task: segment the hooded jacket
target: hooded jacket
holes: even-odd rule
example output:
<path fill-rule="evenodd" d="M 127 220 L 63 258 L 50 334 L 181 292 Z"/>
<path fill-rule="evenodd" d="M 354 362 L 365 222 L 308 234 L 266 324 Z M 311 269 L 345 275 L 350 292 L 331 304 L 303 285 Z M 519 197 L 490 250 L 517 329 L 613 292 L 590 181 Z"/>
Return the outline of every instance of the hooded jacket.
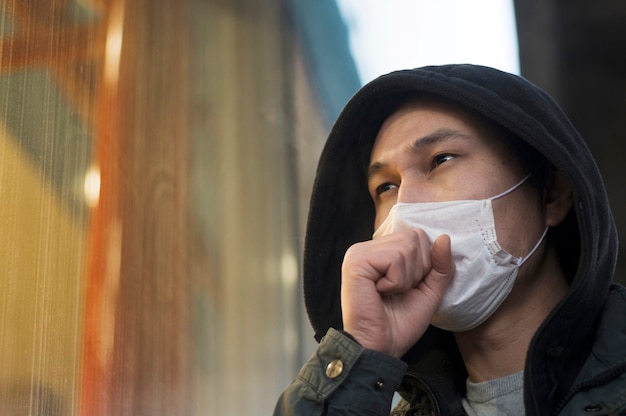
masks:
<path fill-rule="evenodd" d="M 617 254 L 617 233 L 600 173 L 585 143 L 558 105 L 543 91 L 523 78 L 494 69 L 475 65 L 445 65 L 393 72 L 375 79 L 360 90 L 347 104 L 332 129 L 320 159 L 311 199 L 305 243 L 303 279 L 306 308 L 318 342 L 328 333 L 336 340 L 342 327 L 340 296 L 341 268 L 344 252 L 354 243 L 370 239 L 373 233 L 375 210 L 367 188 L 366 169 L 373 143 L 382 123 L 405 97 L 435 96 L 472 110 L 500 126 L 538 151 L 563 173 L 572 188 L 574 203 L 570 217 L 552 237 L 561 251 L 561 258 L 571 277 L 568 293 L 547 317 L 534 336 L 527 357 L 524 375 L 524 397 L 527 414 L 557 414 L 581 396 L 602 385 L 622 385 L 611 404 L 604 405 L 626 412 L 626 295 L 622 287 L 612 284 Z M 408 402 L 415 401 L 417 394 L 430 400 L 435 414 L 464 414 L 461 405 L 467 375 L 451 333 L 432 327 L 402 359 L 408 366 L 399 390 Z M 279 402 L 283 407 L 286 396 L 293 403 L 298 400 L 288 389 Z"/>

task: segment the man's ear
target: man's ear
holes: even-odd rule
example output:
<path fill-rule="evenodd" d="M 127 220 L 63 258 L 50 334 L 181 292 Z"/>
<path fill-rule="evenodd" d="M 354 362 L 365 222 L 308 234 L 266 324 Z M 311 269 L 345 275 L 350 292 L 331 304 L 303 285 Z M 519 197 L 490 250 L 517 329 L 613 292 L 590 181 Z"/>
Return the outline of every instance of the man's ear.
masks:
<path fill-rule="evenodd" d="M 568 182 L 562 173 L 555 169 L 550 173 L 550 177 L 544 191 L 544 201 L 546 226 L 552 227 L 556 226 L 562 222 L 572 207 L 573 203 L 573 196 Z"/>

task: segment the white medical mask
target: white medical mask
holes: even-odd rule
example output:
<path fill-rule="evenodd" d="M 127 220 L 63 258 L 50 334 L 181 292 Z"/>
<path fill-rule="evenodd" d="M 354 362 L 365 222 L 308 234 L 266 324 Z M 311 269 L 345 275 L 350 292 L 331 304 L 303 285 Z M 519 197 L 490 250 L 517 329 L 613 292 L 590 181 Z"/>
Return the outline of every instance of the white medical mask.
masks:
<path fill-rule="evenodd" d="M 398 231 L 418 228 L 424 231 L 432 244 L 437 237 L 443 234 L 450 235 L 452 256 L 456 269 L 455 275 L 443 297 L 440 307 L 431 320 L 431 324 L 445 330 L 457 332 L 469 330 L 481 324 L 493 314 L 511 291 L 520 267 L 536 250 L 544 239 L 548 229 L 546 227 L 540 239 L 528 254 L 523 258 L 515 257 L 503 249 L 497 241 L 492 201 L 512 192 L 524 183 L 530 176 L 529 174 L 520 182 L 499 195 L 483 200 L 461 200 L 425 203 L 398 203 L 393 206 L 388 216 L 375 232 L 373 237 L 377 238 Z"/>

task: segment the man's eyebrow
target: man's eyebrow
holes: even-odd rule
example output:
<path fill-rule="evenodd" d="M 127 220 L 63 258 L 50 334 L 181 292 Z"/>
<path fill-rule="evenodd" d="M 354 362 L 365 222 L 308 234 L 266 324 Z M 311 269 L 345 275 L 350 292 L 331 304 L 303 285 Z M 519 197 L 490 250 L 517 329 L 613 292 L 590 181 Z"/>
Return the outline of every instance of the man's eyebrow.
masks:
<path fill-rule="evenodd" d="M 470 136 L 458 130 L 445 128 L 441 128 L 432 133 L 421 137 L 410 143 L 407 147 L 407 149 L 410 153 L 414 153 L 426 147 L 448 140 L 458 138 L 467 138 Z M 387 167 L 387 164 L 383 162 L 373 162 L 368 168 L 367 175 L 368 179 Z"/>
<path fill-rule="evenodd" d="M 445 128 L 441 128 L 432 133 L 419 138 L 414 141 L 408 145 L 408 150 L 411 152 L 415 152 L 421 149 L 447 140 L 459 138 L 467 138 L 470 136 L 461 131 L 452 129 Z"/>
<path fill-rule="evenodd" d="M 386 163 L 378 162 L 374 162 L 368 167 L 367 174 L 368 181 L 376 174 L 380 171 L 385 169 L 388 165 Z"/>

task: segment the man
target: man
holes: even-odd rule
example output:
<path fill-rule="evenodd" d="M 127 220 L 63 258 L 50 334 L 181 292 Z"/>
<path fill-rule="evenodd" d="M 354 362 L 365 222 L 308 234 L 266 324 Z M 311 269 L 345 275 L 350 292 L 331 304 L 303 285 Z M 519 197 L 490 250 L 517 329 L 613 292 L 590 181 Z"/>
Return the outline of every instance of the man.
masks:
<path fill-rule="evenodd" d="M 388 414 L 396 388 L 403 399 L 394 414 L 479 415 L 516 414 L 626 414 L 626 290 L 611 283 L 616 260 L 617 235 L 600 174 L 585 144 L 557 105 L 541 90 L 521 78 L 489 68 L 470 65 L 452 65 L 395 72 L 372 81 L 354 96 L 337 120 L 322 155 L 312 196 L 305 251 L 304 286 L 307 309 L 320 346 L 279 400 L 274 414 Z"/>

